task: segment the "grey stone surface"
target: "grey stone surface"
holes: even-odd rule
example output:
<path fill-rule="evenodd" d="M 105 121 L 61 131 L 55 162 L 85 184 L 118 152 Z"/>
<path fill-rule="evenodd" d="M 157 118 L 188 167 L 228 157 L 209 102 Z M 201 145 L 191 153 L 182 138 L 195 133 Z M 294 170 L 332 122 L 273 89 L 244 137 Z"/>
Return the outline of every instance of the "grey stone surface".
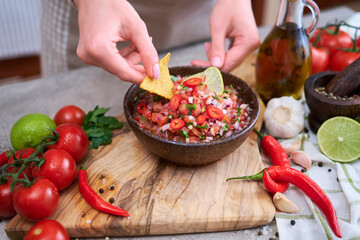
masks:
<path fill-rule="evenodd" d="M 0 87 L 0 151 L 7 149 L 10 145 L 10 139 L 9 135 L 11 127 L 17 119 L 28 113 L 38 112 L 53 117 L 57 110 L 61 107 L 68 104 L 74 104 L 80 107 L 85 111 L 91 110 L 97 105 L 104 107 L 111 107 L 110 115 L 117 115 L 121 113 L 123 109 L 123 96 L 131 84 L 123 82 L 117 78 L 96 67 L 87 67 L 82 69 L 76 70 L 46 78 L 42 78 L 27 82 L 8 85 Z M 198 239 L 202 240 L 223 239 L 268 239 L 275 236 L 276 228 L 275 220 L 267 225 L 246 230 L 210 233 L 178 235 L 120 238 L 130 240 L 151 240 L 160 239 L 189 240 Z M 203 47 L 203 43 L 198 43 L 171 50 L 171 55 L 170 66 L 188 65 L 194 59 L 207 59 Z M 355 12 L 345 6 L 321 12 L 319 26 L 323 26 L 327 23 L 339 19 L 347 19 Z M 8 239 L 5 233 L 4 229 L 9 219 L 6 219 L 0 223 L 0 239 Z M 263 40 L 271 28 L 271 26 L 259 27 L 260 38 Z M 308 16 L 304 18 L 304 25 L 307 26 L 310 18 Z M 263 235 L 258 237 L 258 231 L 262 231 Z M 161 58 L 165 53 L 160 53 Z"/>

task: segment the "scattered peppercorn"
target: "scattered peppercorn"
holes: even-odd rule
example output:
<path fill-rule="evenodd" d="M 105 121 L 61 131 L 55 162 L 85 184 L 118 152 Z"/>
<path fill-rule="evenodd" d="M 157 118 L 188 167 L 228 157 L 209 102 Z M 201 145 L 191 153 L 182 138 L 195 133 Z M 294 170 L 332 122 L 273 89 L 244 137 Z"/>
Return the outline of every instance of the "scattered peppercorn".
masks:
<path fill-rule="evenodd" d="M 337 176 L 336 180 L 339 182 L 339 180 Z"/>
<path fill-rule="evenodd" d="M 114 203 L 114 198 L 112 196 L 109 200 L 110 203 Z"/>
<path fill-rule="evenodd" d="M 303 172 L 303 173 L 307 171 L 304 167 L 303 169 L 302 167 L 301 172 Z"/>
<path fill-rule="evenodd" d="M 276 239 L 272 237 L 270 238 L 268 239 L 270 240 L 274 240 Z"/>
<path fill-rule="evenodd" d="M 83 212 L 81 216 L 81 217 L 85 217 L 86 215 L 87 214 Z"/>
<path fill-rule="evenodd" d="M 304 131 L 306 133 L 310 132 L 309 131 L 305 126 Z"/>
<path fill-rule="evenodd" d="M 100 179 L 101 179 L 105 178 L 105 175 L 103 174 L 101 174 L 99 178 Z"/>
<path fill-rule="evenodd" d="M 329 169 L 328 168 L 328 172 L 331 172 L 333 170 Z"/>
<path fill-rule="evenodd" d="M 295 223 L 295 220 L 291 220 L 290 223 L 291 225 L 295 225 L 296 221 Z"/>
<path fill-rule="evenodd" d="M 115 189 L 114 185 L 111 185 L 109 188 L 110 190 L 114 190 Z"/>
<path fill-rule="evenodd" d="M 0 218 L 0 222 L 4 221 L 2 220 L 4 219 Z"/>
<path fill-rule="evenodd" d="M 263 235 L 263 233 L 264 232 L 260 231 L 258 233 L 259 236 Z"/>
<path fill-rule="evenodd" d="M 99 193 L 103 193 L 104 191 L 101 187 L 99 190 Z"/>
<path fill-rule="evenodd" d="M 322 161 L 321 163 L 320 161 L 318 164 L 319 167 L 322 167 L 323 165 Z"/>
<path fill-rule="evenodd" d="M 279 237 L 279 233 L 277 231 L 275 234 L 275 237 Z"/>

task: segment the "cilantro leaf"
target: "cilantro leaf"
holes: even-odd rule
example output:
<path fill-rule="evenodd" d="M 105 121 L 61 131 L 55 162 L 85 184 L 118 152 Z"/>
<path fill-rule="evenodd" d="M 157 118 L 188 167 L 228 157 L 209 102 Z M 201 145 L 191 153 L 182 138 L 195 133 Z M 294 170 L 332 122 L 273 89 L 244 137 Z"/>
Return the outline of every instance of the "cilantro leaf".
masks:
<path fill-rule="evenodd" d="M 85 115 L 82 127 L 86 133 L 89 139 L 92 143 L 90 144 L 89 149 L 97 149 L 101 145 L 106 145 L 111 143 L 112 134 L 111 130 L 120 129 L 125 125 L 123 123 L 118 121 L 115 117 L 109 116 L 105 116 L 105 113 L 111 109 L 109 108 L 99 108 L 97 105 L 94 110 L 90 111 Z"/>

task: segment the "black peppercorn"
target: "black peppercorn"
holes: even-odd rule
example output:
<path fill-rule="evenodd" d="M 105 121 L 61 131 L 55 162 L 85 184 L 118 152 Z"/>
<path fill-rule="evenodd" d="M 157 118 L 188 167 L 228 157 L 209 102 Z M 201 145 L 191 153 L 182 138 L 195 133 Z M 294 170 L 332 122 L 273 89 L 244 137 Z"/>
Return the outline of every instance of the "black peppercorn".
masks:
<path fill-rule="evenodd" d="M 275 237 L 279 237 L 279 233 L 277 231 L 275 234 Z"/>
<path fill-rule="evenodd" d="M 109 188 L 110 190 L 114 190 L 115 189 L 114 185 L 111 185 Z"/>
<path fill-rule="evenodd" d="M 333 170 L 329 169 L 328 168 L 328 172 L 331 172 Z"/>
<path fill-rule="evenodd" d="M 291 220 L 290 223 L 291 225 L 295 225 L 296 221 L 295 223 L 295 220 Z"/>
<path fill-rule="evenodd" d="M 318 164 L 319 167 L 322 167 L 323 165 L 322 161 L 321 163 L 320 161 Z"/>
<path fill-rule="evenodd" d="M 104 191 L 101 187 L 99 190 L 99 193 L 103 193 Z"/>
<path fill-rule="evenodd" d="M 259 236 L 263 235 L 263 233 L 264 232 L 260 231 L 258 233 Z"/>
<path fill-rule="evenodd" d="M 304 167 L 303 169 L 302 167 L 301 172 L 303 172 L 303 173 L 307 171 Z"/>
<path fill-rule="evenodd" d="M 101 174 L 99 178 L 100 179 L 101 179 L 105 178 L 105 175 L 103 174 Z"/>
<path fill-rule="evenodd" d="M 112 196 L 109 200 L 110 203 L 114 203 L 114 198 Z"/>

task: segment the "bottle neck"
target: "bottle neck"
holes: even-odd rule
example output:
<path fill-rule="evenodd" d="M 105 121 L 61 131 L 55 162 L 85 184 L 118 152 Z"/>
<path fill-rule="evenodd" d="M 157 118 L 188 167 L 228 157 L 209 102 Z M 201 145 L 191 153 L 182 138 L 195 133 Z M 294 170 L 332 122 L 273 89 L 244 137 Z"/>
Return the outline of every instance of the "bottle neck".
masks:
<path fill-rule="evenodd" d="M 281 0 L 278 14 L 276 24 L 277 27 L 283 28 L 286 26 L 292 25 L 295 28 L 302 28 L 302 22 L 303 10 L 305 5 L 304 0 Z"/>

